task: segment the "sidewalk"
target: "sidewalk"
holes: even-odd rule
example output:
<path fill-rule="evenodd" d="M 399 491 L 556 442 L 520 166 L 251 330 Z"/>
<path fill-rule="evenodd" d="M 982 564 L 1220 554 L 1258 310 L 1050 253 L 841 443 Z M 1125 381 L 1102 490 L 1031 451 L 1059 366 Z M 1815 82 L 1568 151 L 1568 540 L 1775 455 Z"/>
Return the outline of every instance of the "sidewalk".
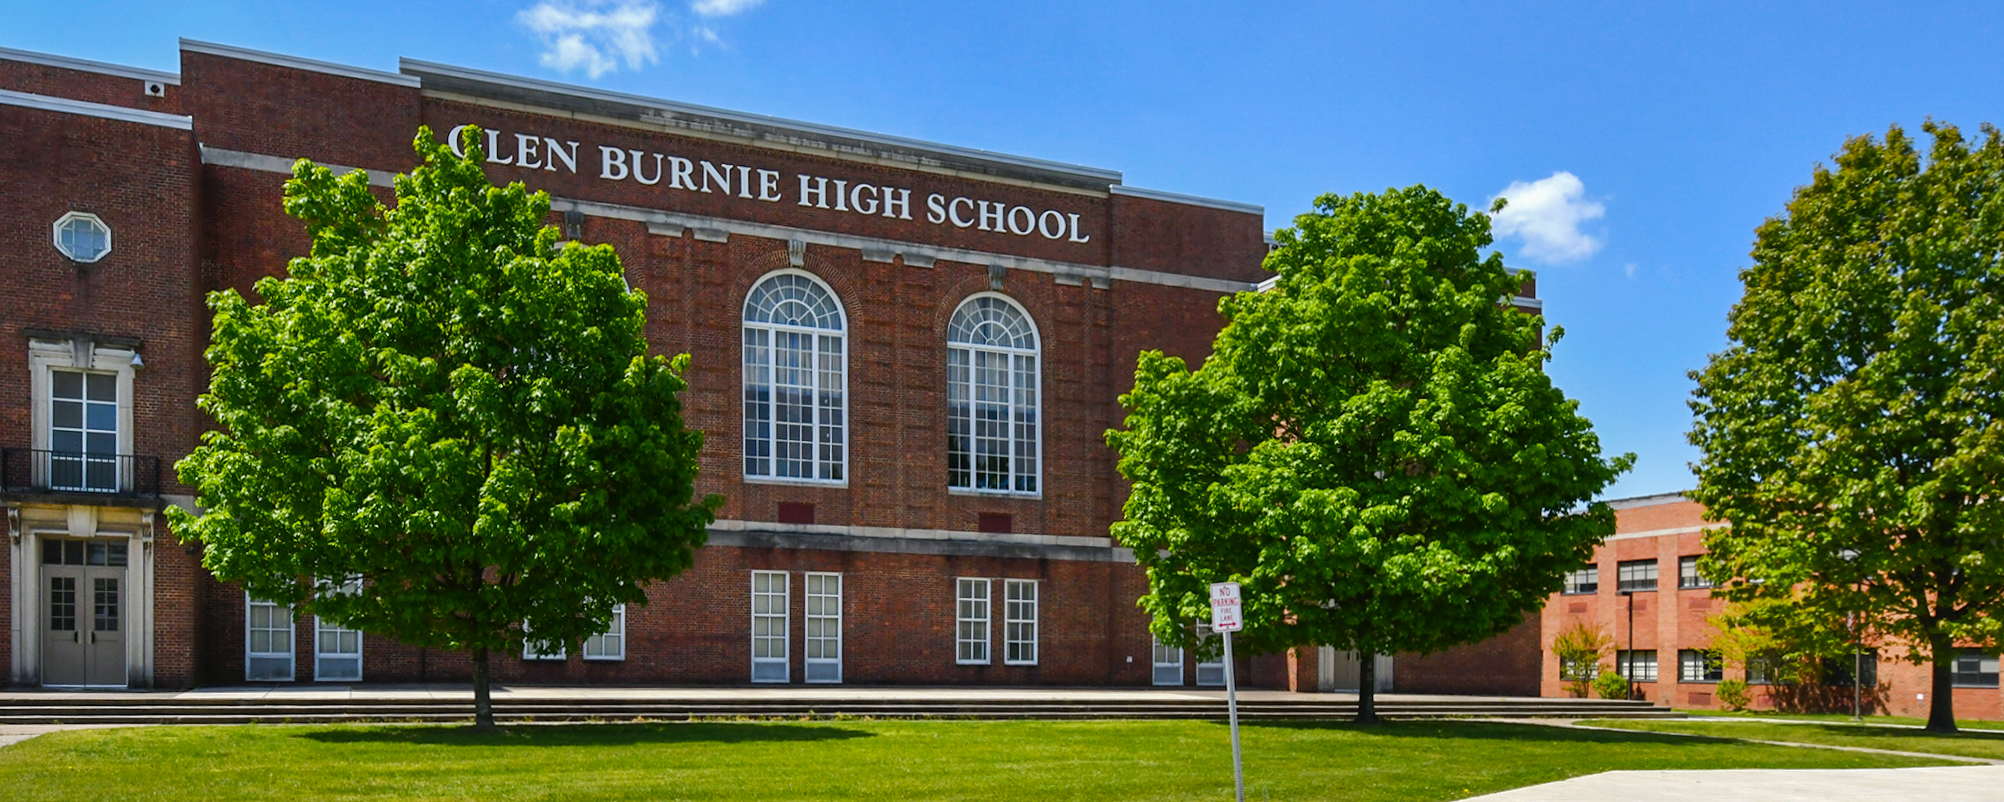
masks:
<path fill-rule="evenodd" d="M 1472 798 L 1486 802 L 1695 802 L 1819 802 L 1826 800 L 1872 800 L 1876 802 L 1993 802 L 2004 799 L 2004 765 L 1895 769 L 1805 770 L 1716 770 L 1614 771 Z"/>

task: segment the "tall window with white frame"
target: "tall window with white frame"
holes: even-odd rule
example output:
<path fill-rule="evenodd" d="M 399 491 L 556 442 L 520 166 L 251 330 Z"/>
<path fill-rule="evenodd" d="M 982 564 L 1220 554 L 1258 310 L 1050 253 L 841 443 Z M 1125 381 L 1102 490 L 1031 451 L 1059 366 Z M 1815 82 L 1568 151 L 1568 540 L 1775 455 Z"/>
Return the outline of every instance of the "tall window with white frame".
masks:
<path fill-rule="evenodd" d="M 846 481 L 846 362 L 844 314 L 837 299 L 820 281 L 802 272 L 781 272 L 759 281 L 746 300 L 743 317 L 744 445 L 744 476 L 830 483 Z"/>
<path fill-rule="evenodd" d="M 954 313 L 948 328 L 948 486 L 955 489 L 1022 494 L 1040 493 L 1039 469 L 1041 456 L 1039 340 L 1029 317 L 1013 302 L 998 295 L 979 295 L 966 300 Z"/>
<path fill-rule="evenodd" d="M 956 663 L 963 665 L 990 665 L 991 580 L 986 578 L 963 578 L 957 578 L 956 615 Z"/>
<path fill-rule="evenodd" d="M 1200 686 L 1225 686 L 1225 665 L 1222 654 L 1217 654 L 1196 664 L 1196 684 Z M 1196 628 L 1199 642 L 1205 642 L 1218 636 L 1208 622 L 1199 622 Z"/>
<path fill-rule="evenodd" d="M 275 681 L 288 682 L 294 680 L 294 617 L 289 607 L 246 596 L 246 652 L 245 681 Z"/>
<path fill-rule="evenodd" d="M 52 489 L 101 492 L 113 492 L 119 489 L 117 446 L 117 375 L 59 369 L 51 371 L 50 449 L 47 466 L 49 485 Z"/>
<path fill-rule="evenodd" d="M 360 681 L 362 677 L 362 634 L 359 630 L 344 628 L 315 615 L 315 681 Z M 332 590 L 336 593 L 349 594 L 360 593 L 362 581 L 354 579 L 339 584 Z"/>
<path fill-rule="evenodd" d="M 583 641 L 583 660 L 621 661 L 625 659 L 625 619 L 626 609 L 623 603 L 613 607 L 612 619 L 606 632 L 591 636 Z"/>
<path fill-rule="evenodd" d="M 772 682 L 783 683 L 789 680 L 788 652 L 789 626 L 789 573 L 782 571 L 751 571 L 752 676 L 752 682 Z"/>
<path fill-rule="evenodd" d="M 842 573 L 805 573 L 805 629 L 804 680 L 811 683 L 838 683 L 842 681 Z"/>
<path fill-rule="evenodd" d="M 1039 584 L 1036 580 L 1005 579 L 1005 665 L 1035 665 L 1038 661 L 1038 624 Z"/>
<path fill-rule="evenodd" d="M 1183 658 L 1184 652 L 1182 648 L 1163 644 L 1155 639 L 1152 650 L 1153 684 L 1159 686 L 1179 686 L 1184 683 Z"/>

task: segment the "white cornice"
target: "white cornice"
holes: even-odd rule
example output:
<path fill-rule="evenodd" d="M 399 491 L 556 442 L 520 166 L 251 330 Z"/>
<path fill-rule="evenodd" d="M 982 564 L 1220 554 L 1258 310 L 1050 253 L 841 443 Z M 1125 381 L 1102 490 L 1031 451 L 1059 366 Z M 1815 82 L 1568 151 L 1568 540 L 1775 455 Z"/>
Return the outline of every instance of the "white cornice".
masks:
<path fill-rule="evenodd" d="M 1109 187 L 1110 194 L 1136 197 L 1172 203 L 1198 206 L 1264 216 L 1265 211 L 1263 206 L 1141 188 L 1117 184 Z"/>
<path fill-rule="evenodd" d="M 415 88 L 421 87 L 421 80 L 414 76 L 375 70 L 310 59 L 182 38 L 179 42 L 181 51 L 199 53 L 352 78 Z"/>
<path fill-rule="evenodd" d="M 889 149 L 938 154 L 978 162 L 987 162 L 1027 170 L 1060 174 L 1085 181 L 1118 184 L 1122 179 L 1119 171 L 1091 167 L 794 120 L 535 79 L 404 58 L 399 61 L 402 72 L 451 78 L 474 84 L 484 84 L 605 102 L 693 118 L 706 118 L 739 127 L 772 129 L 799 146 L 829 139 L 850 140 Z M 839 148 L 823 147 L 840 155 Z"/>
<path fill-rule="evenodd" d="M 174 85 L 179 85 L 180 79 L 178 74 L 57 55 L 0 47 L 0 60 L 8 60 L 103 74 Z"/>
<path fill-rule="evenodd" d="M 192 117 L 168 114 L 120 106 L 87 102 L 0 89 L 0 104 L 71 114 L 89 116 L 187 130 L 192 130 Z"/>

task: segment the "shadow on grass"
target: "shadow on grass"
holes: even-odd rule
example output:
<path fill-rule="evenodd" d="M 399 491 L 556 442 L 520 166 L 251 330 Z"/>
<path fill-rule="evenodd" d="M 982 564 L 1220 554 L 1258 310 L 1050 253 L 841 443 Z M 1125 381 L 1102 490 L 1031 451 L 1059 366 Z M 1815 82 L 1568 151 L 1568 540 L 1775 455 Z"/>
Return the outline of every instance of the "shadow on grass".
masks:
<path fill-rule="evenodd" d="M 793 724 L 738 722 L 693 722 L 675 723 L 514 725 L 483 732 L 468 726 L 373 726 L 302 732 L 297 737 L 328 744 L 398 744 L 440 746 L 573 747 L 582 746 L 624 746 L 648 744 L 794 742 L 843 740 L 876 736 L 872 732 L 832 725 L 808 726 Z"/>
<path fill-rule="evenodd" d="M 1583 744 L 1587 743 L 1628 744 L 1644 743 L 1685 746 L 1737 742 L 1735 738 L 1661 733 L 1635 730 L 1614 731 L 1531 724 L 1444 720 L 1385 721 L 1375 725 L 1361 725 L 1345 722 L 1301 721 L 1273 721 L 1241 724 L 1241 728 L 1284 730 L 1318 730 L 1341 731 L 1378 737 L 1508 741 L 1531 743 Z"/>

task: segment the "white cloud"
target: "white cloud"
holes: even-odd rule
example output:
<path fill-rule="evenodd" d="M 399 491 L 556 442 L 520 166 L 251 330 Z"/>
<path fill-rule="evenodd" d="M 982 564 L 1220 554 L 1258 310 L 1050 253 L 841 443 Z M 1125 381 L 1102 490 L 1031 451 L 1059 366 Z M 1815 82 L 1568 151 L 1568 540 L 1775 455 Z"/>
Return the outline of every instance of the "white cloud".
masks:
<path fill-rule="evenodd" d="M 539 60 L 543 65 L 567 73 L 582 68 L 591 79 L 618 70 L 622 61 L 628 69 L 640 69 L 644 64 L 658 62 L 653 32 L 660 10 L 659 4 L 634 0 L 576 0 L 545 0 L 518 14 L 518 20 L 543 40 L 545 48 Z M 708 2 L 731 2 L 727 0 L 704 0 Z"/>
<path fill-rule="evenodd" d="M 1604 245 L 1604 240 L 1579 230 L 1581 223 L 1604 217 L 1605 209 L 1602 203 L 1585 199 L 1583 182 L 1571 172 L 1560 171 L 1547 178 L 1531 182 L 1513 182 L 1499 194 L 1508 202 L 1504 209 L 1493 216 L 1493 231 L 1500 236 L 1518 236 L 1524 240 L 1520 255 L 1535 261 L 1554 263 L 1577 261 L 1590 257 Z"/>
<path fill-rule="evenodd" d="M 711 17 L 732 16 L 740 13 L 762 4 L 763 0 L 694 0 L 690 4 L 691 10 L 702 17 Z"/>

